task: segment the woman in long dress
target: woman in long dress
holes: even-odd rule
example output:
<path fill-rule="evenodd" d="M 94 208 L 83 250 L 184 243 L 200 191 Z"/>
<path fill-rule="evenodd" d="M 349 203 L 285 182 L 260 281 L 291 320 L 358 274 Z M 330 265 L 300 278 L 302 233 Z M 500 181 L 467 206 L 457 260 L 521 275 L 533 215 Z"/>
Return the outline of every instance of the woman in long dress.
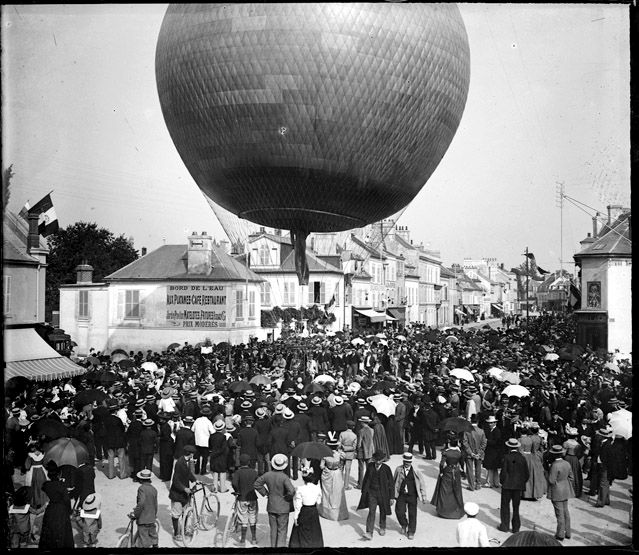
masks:
<path fill-rule="evenodd" d="M 323 468 L 321 474 L 321 502 L 318 509 L 320 516 L 326 519 L 336 521 L 345 520 L 349 518 L 348 508 L 345 495 L 344 484 L 344 478 L 338 453 L 335 450 L 332 457 L 325 457 L 322 461 Z"/>
<path fill-rule="evenodd" d="M 44 455 L 40 446 L 39 442 L 32 442 L 30 446 L 30 451 L 25 462 L 25 467 L 27 470 L 25 477 L 25 485 L 29 487 L 30 494 L 29 507 L 31 543 L 37 543 L 40 533 L 45 507 L 48 502 L 48 498 L 43 489 L 43 485 L 49 479 L 42 463 Z"/>
<path fill-rule="evenodd" d="M 64 483 L 59 480 L 60 475 L 58 467 L 54 463 L 47 466 L 49 481 L 45 482 L 42 488 L 44 492 L 49 498 L 49 502 L 44 513 L 39 544 L 39 549 L 44 550 L 74 548 L 73 532 L 71 522 L 71 504 L 69 495 Z"/>
<path fill-rule="evenodd" d="M 456 438 L 451 438 L 448 442 L 449 447 L 443 450 L 440 463 L 440 472 L 432 498 L 430 503 L 436 507 L 437 515 L 443 518 L 458 519 L 465 515 L 461 481 L 461 464 L 462 455 Z"/>
<path fill-rule="evenodd" d="M 403 454 L 404 450 L 404 446 L 400 431 L 399 425 L 394 414 L 387 417 L 385 427 L 386 436 L 390 454 Z"/>
<path fill-rule="evenodd" d="M 545 494 L 546 486 L 546 479 L 543 470 L 543 464 L 537 453 L 533 454 L 533 440 L 528 427 L 522 427 L 519 440 L 520 444 L 520 450 L 526 461 L 529 472 L 529 477 L 527 481 L 525 490 L 522 494 L 522 499 L 529 500 L 536 500 L 541 498 Z"/>
<path fill-rule="evenodd" d="M 374 432 L 373 437 L 374 448 L 374 452 L 382 451 L 386 454 L 386 458 L 383 462 L 387 462 L 390 458 L 390 451 L 386 435 L 386 432 L 384 427 L 381 423 L 379 416 L 375 414 L 372 420 L 372 427 Z"/>
<path fill-rule="evenodd" d="M 303 467 L 301 472 L 304 485 L 297 487 L 293 500 L 293 519 L 294 523 L 289 541 L 289 548 L 324 548 L 323 538 L 317 505 L 319 504 L 322 498 L 322 492 L 320 486 L 312 482 L 313 476 L 312 467 Z"/>
<path fill-rule="evenodd" d="M 566 451 L 564 458 L 571 465 L 573 476 L 573 487 L 576 499 L 577 498 L 581 497 L 583 490 L 583 474 L 580 459 L 583 454 L 583 448 L 577 440 L 578 430 L 570 426 L 566 426 L 566 434 L 568 438 L 563 444 L 563 447 Z"/>

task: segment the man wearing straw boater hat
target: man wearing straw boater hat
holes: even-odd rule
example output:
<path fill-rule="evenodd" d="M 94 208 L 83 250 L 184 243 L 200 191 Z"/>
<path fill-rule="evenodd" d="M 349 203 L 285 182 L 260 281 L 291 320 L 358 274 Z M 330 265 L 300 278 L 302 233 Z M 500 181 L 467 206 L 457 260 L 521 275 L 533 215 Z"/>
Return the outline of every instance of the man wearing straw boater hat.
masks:
<path fill-rule="evenodd" d="M 501 487 L 502 485 L 500 511 L 501 523 L 498 529 L 507 533 L 510 529 L 510 505 L 512 501 L 512 529 L 513 533 L 519 532 L 520 524 L 519 507 L 521 498 L 521 494 L 525 489 L 526 483 L 529 477 L 529 469 L 525 458 L 518 450 L 521 444 L 518 440 L 512 438 L 504 443 L 509 452 L 504 456 L 500 475 Z"/>
<path fill-rule="evenodd" d="M 266 509 L 269 516 L 270 536 L 271 547 L 287 547 L 287 531 L 292 498 L 295 493 L 295 488 L 290 479 L 284 471 L 288 465 L 288 456 L 282 453 L 275 453 L 271 460 L 271 470 L 258 477 L 254 483 L 254 489 L 263 496 L 269 496 Z"/>
<path fill-rule="evenodd" d="M 157 489 L 151 484 L 152 472 L 148 469 L 143 469 L 135 475 L 140 483 L 137 493 L 136 505 L 133 509 L 130 515 L 137 521 L 139 541 L 139 545 L 132 547 L 153 548 L 158 548 L 158 535 L 155 524 L 157 517 L 158 504 L 157 499 Z"/>
<path fill-rule="evenodd" d="M 568 506 L 568 499 L 574 497 L 572 468 L 569 462 L 563 459 L 565 452 L 564 448 L 560 445 L 554 445 L 549 452 L 554 458 L 548 476 L 549 489 L 548 493 L 548 497 L 552 502 L 557 522 L 555 538 L 561 541 L 571 538 L 571 529 L 570 516 Z"/>

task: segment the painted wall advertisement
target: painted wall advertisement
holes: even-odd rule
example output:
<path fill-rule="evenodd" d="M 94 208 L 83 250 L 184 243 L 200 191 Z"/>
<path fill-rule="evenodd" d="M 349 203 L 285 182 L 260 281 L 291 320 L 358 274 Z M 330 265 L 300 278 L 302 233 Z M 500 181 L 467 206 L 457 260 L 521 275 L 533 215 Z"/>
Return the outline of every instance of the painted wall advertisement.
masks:
<path fill-rule="evenodd" d="M 166 317 L 167 323 L 183 328 L 221 328 L 226 327 L 227 299 L 226 288 L 221 285 L 199 284 L 189 284 L 185 285 L 168 285 L 166 301 L 167 308 Z"/>

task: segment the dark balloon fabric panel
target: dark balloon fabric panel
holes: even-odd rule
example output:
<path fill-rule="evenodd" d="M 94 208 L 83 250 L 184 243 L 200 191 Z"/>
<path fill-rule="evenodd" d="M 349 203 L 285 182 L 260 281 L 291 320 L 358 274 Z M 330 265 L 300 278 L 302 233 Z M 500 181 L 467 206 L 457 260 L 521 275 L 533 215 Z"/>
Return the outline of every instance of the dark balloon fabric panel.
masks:
<path fill-rule="evenodd" d="M 470 55 L 466 32 L 459 10 L 454 4 L 389 3 L 355 4 L 343 3 L 169 5 L 159 35 L 156 54 L 156 74 L 159 96 L 166 124 L 177 149 L 196 183 L 212 200 L 241 217 L 268 227 L 314 231 L 341 231 L 379 220 L 404 208 L 422 188 L 446 152 L 459 125 L 467 97 L 470 75 Z"/>

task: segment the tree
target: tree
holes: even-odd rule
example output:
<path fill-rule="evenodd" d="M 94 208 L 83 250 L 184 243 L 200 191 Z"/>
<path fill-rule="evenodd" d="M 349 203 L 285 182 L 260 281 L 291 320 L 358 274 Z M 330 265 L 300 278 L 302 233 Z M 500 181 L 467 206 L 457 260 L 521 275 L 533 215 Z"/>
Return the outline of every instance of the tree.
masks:
<path fill-rule="evenodd" d="M 12 178 L 14 174 L 12 167 L 14 165 L 11 165 L 3 171 L 2 182 L 3 214 L 6 209 L 8 205 L 10 195 L 10 183 Z"/>
<path fill-rule="evenodd" d="M 137 259 L 138 255 L 131 242 L 123 235 L 116 237 L 110 230 L 99 228 L 96 223 L 77 222 L 47 237 L 50 251 L 48 258 L 45 310 L 45 318 L 50 322 L 53 310 L 58 310 L 59 304 L 59 285 L 75 283 L 76 277 L 75 267 L 86 262 L 93 267 L 93 282 L 101 282 L 103 278 Z"/>

